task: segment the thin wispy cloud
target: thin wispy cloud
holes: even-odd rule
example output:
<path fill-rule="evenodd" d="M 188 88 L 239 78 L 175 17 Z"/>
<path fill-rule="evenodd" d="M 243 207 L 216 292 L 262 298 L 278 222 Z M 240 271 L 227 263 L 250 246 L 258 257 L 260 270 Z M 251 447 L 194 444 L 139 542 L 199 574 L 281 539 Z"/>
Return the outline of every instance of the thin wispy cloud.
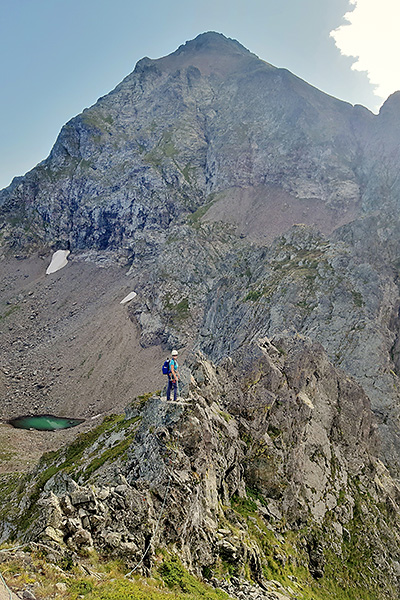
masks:
<path fill-rule="evenodd" d="M 390 94 L 400 89 L 400 71 L 399 67 L 400 53 L 400 37 L 399 33 L 400 15 L 400 0 L 349 0 L 355 7 L 344 15 L 345 23 L 329 33 L 344 56 L 354 57 L 355 61 L 352 66 L 353 70 L 366 72 L 371 84 L 375 87 L 374 93 L 382 99 L 386 99 Z"/>

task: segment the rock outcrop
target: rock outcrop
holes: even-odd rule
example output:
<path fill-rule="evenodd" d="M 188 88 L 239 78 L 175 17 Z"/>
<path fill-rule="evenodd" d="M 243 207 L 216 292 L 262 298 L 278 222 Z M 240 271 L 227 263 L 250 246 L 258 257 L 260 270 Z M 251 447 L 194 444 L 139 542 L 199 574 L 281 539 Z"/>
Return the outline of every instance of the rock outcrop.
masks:
<path fill-rule="evenodd" d="M 398 544 L 397 517 L 400 490 L 374 453 L 376 441 L 369 401 L 362 389 L 329 362 L 321 346 L 300 338 L 282 337 L 272 342 L 265 338 L 224 360 L 217 368 L 200 354 L 191 360 L 192 386 L 188 399 L 170 403 L 157 396 L 137 401 L 127 407 L 125 419 L 109 418 L 98 429 L 77 439 L 70 447 L 45 457 L 34 476 L 27 476 L 24 492 L 11 522 L 4 521 L 3 535 L 22 535 L 75 553 L 92 549 L 124 557 L 130 567 L 149 570 L 160 546 L 178 553 L 189 568 L 216 581 L 226 570 L 240 578 L 249 574 L 262 590 L 271 592 L 271 563 L 281 574 L 289 564 L 308 569 L 315 579 L 328 578 L 334 566 L 332 555 L 340 555 L 343 569 L 350 568 L 353 555 L 363 543 L 365 567 L 362 571 L 370 586 L 383 586 L 387 598 L 395 597 Z M 374 546 L 374 560 L 369 555 L 369 548 Z"/>

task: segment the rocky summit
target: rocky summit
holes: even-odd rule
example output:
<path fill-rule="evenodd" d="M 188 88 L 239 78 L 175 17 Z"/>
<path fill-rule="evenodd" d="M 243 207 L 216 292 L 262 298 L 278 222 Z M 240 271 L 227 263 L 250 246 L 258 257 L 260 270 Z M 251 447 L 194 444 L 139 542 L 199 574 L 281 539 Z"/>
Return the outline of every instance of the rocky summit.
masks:
<path fill-rule="evenodd" d="M 15 588 L 40 598 L 165 598 L 172 593 L 188 600 L 200 598 L 339 600 L 399 598 L 400 590 L 400 286 L 400 91 L 387 98 L 378 115 L 328 96 L 284 69 L 274 67 L 224 35 L 208 31 L 164 58 L 142 60 L 114 90 L 64 125 L 48 158 L 0 192 L 0 382 L 1 404 L 0 447 L 2 556 L 11 573 L 24 569 L 31 584 L 14 577 Z M 12 430 L 6 420 L 26 414 L 47 414 L 86 419 L 77 428 L 55 433 Z M 181 379 L 179 400 L 166 402 L 161 365 L 172 348 L 179 349 Z M 63 268 L 54 272 L 48 267 L 55 251 L 63 249 Z M 105 566 L 106 559 L 121 559 L 123 567 Z M 54 582 L 39 575 L 51 566 Z M 25 544 L 16 556 L 8 543 Z M 78 567 L 87 579 L 74 584 Z"/>

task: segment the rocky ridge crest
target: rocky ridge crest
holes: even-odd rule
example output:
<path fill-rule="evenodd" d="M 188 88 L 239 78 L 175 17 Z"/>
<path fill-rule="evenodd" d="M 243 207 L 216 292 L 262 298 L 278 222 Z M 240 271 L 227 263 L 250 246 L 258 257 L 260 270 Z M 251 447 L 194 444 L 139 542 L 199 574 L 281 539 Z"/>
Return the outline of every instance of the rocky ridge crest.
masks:
<path fill-rule="evenodd" d="M 91 550 L 123 556 L 129 566 L 149 573 L 161 547 L 178 554 L 190 570 L 220 586 L 227 571 L 236 577 L 226 589 L 235 596 L 247 575 L 259 586 L 256 598 L 269 598 L 280 590 L 268 581 L 291 573 L 295 588 L 312 585 L 312 579 L 375 590 L 376 598 L 396 598 L 398 563 L 397 515 L 400 491 L 381 462 L 373 454 L 376 438 L 368 399 L 360 387 L 330 364 L 322 348 L 305 340 L 282 337 L 270 342 L 266 337 L 216 367 L 200 355 L 192 356 L 191 369 L 184 372 L 186 397 L 175 403 L 156 396 L 139 399 L 127 408 L 125 418 L 109 417 L 98 429 L 77 439 L 71 446 L 43 458 L 34 477 L 26 476 L 8 497 L 14 509 L 3 509 L 2 537 L 19 534 L 26 540 L 39 540 L 64 552 Z M 352 563 L 362 541 L 362 563 L 356 565 L 362 577 L 353 572 Z M 312 578 L 299 580 L 299 574 L 304 567 Z M 282 597 L 297 597 L 282 587 Z M 354 581 L 345 584 L 347 568 Z M 341 557 L 336 565 L 333 555 Z"/>

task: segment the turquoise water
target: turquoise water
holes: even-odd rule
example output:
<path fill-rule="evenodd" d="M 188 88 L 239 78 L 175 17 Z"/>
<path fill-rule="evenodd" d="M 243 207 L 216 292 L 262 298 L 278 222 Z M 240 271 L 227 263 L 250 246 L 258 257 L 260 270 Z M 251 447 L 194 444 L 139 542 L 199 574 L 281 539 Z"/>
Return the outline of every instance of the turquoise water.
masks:
<path fill-rule="evenodd" d="M 10 420 L 9 424 L 16 428 L 28 429 L 32 429 L 44 431 L 51 431 L 73 427 L 83 422 L 85 419 L 73 419 L 58 417 L 51 415 L 38 415 L 36 416 L 25 416 Z"/>

